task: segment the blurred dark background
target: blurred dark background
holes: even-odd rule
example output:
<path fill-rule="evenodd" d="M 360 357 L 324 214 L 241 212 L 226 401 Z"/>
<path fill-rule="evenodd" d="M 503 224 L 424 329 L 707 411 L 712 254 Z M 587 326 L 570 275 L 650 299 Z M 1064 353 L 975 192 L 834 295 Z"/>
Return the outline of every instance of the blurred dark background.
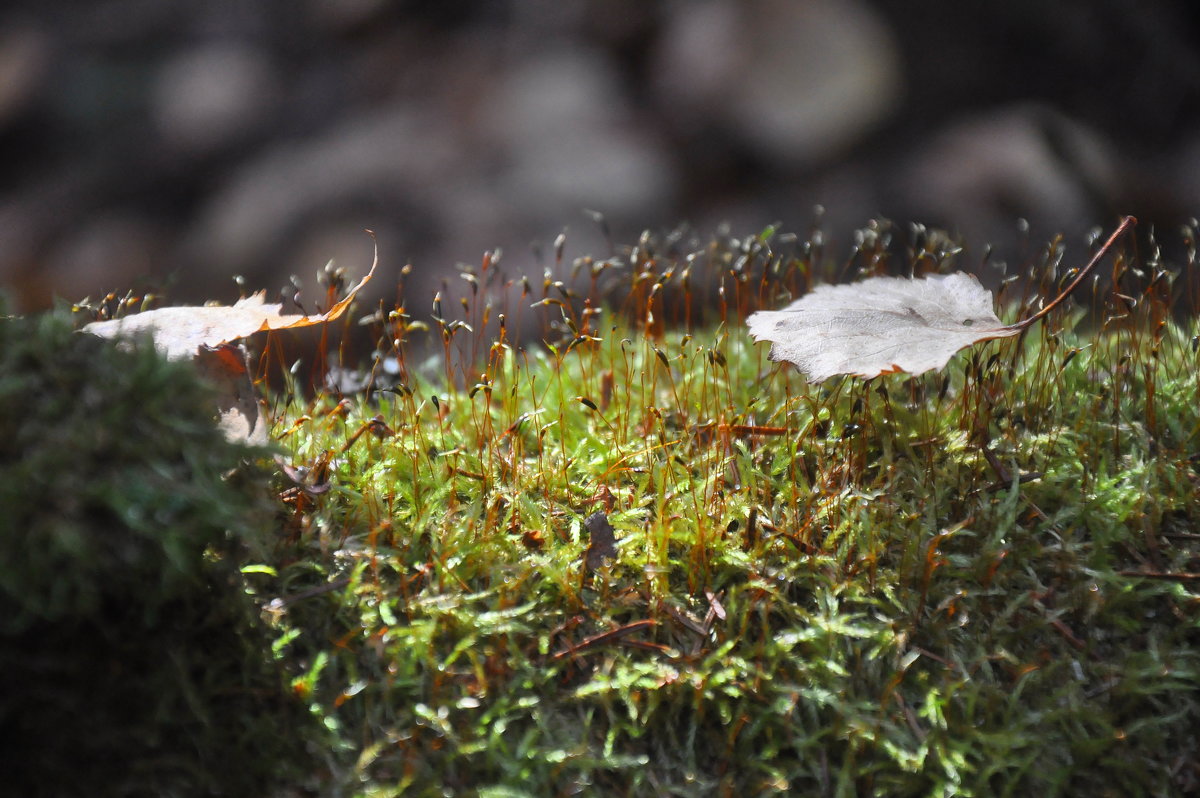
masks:
<path fill-rule="evenodd" d="M 237 297 L 233 274 L 274 293 L 294 274 L 315 290 L 315 274 L 330 258 L 360 276 L 371 260 L 370 227 L 378 234 L 382 267 L 374 295 L 386 297 L 406 261 L 414 265 L 411 291 L 431 290 L 439 277 L 499 246 L 509 270 L 541 273 L 531 242 L 549 243 L 567 227 L 568 255 L 605 254 L 607 242 L 583 209 L 601 211 L 616 241 L 632 243 L 643 228 L 671 228 L 685 221 L 702 233 L 726 222 L 736 234 L 754 233 L 773 221 L 804 234 L 821 203 L 830 241 L 849 248 L 850 233 L 875 216 L 948 228 L 974 249 L 993 242 L 1003 254 L 1016 245 L 1020 216 L 1032 222 L 1027 240 L 1044 241 L 1059 231 L 1081 251 L 1087 231 L 1131 212 L 1167 236 L 1200 209 L 1200 14 L 1191 0 L 1017 0 L 971 3 L 954 0 L 741 0 L 737 2 L 650 2 L 646 0 L 277 0 L 174 3 L 157 0 L 58 0 L 13 5 L 0 12 L 0 285 L 20 312 L 115 291 L 165 291 L 174 303 Z"/>

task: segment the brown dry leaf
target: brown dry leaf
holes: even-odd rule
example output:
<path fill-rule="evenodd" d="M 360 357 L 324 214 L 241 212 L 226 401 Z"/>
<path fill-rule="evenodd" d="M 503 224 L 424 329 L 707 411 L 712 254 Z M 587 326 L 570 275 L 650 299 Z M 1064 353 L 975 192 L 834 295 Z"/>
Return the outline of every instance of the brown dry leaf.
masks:
<path fill-rule="evenodd" d="M 215 348 L 247 337 L 261 331 L 275 331 L 305 327 L 336 320 L 352 302 L 355 295 L 372 277 L 378 262 L 377 257 L 368 274 L 337 303 L 324 313 L 310 315 L 282 313 L 282 305 L 265 303 L 265 292 L 261 291 L 230 306 L 169 307 L 148 311 L 119 319 L 89 323 L 82 330 L 103 337 L 115 337 L 149 333 L 160 351 L 172 359 L 192 359 L 202 347 Z"/>
<path fill-rule="evenodd" d="M 914 279 L 878 277 L 847 285 L 823 285 L 780 311 L 757 311 L 746 320 L 753 338 L 773 342 L 770 359 L 791 361 L 805 373 L 811 382 L 818 383 L 834 375 L 847 374 L 869 378 L 894 371 L 916 374 L 943 367 L 957 351 L 981 341 L 1017 335 L 1021 327 L 1004 325 L 992 310 L 992 296 L 973 275 L 958 273 Z"/>
<path fill-rule="evenodd" d="M 585 563 L 588 570 L 593 571 L 599 568 L 606 559 L 615 559 L 618 554 L 616 546 L 615 531 L 608 519 L 606 514 L 602 512 L 596 512 L 586 518 L 584 524 L 589 534 L 589 545 L 585 552 Z"/>
<path fill-rule="evenodd" d="M 265 445 L 267 441 L 267 426 L 260 410 L 258 396 L 251 379 L 246 348 L 236 344 L 225 344 L 215 348 L 202 347 L 194 359 L 195 368 L 216 388 L 217 414 L 218 425 L 228 440 L 243 441 L 257 445 Z"/>

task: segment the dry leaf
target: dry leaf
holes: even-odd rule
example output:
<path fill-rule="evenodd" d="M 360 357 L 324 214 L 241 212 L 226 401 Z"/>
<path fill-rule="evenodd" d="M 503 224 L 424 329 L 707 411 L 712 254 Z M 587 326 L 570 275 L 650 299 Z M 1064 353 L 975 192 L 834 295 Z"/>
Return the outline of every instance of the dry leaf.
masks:
<path fill-rule="evenodd" d="M 992 296 L 972 275 L 959 273 L 915 279 L 880 277 L 845 285 L 823 285 L 780 311 L 757 311 L 746 320 L 754 340 L 773 342 L 770 358 L 794 363 L 815 383 L 841 373 L 870 378 L 888 372 L 920 373 L 943 367 L 957 351 L 983 340 L 1017 335 L 1021 328 L 1004 325 L 992 310 Z"/>
<path fill-rule="evenodd" d="M 114 320 L 89 323 L 82 330 L 103 337 L 115 337 L 149 333 L 160 351 L 171 359 L 185 359 L 194 357 L 202 346 L 213 348 L 242 339 L 261 331 L 274 331 L 304 327 L 331 321 L 339 317 L 351 303 L 356 293 L 372 278 L 377 264 L 376 260 L 366 276 L 347 293 L 346 297 L 320 315 L 282 314 L 282 304 L 266 304 L 263 290 L 230 306 L 170 307 L 148 311 Z"/>
<path fill-rule="evenodd" d="M 993 297 L 974 276 L 959 272 L 916 279 L 877 277 L 846 285 L 822 285 L 782 310 L 753 312 L 746 322 L 755 341 L 772 341 L 770 359 L 793 362 L 816 384 L 839 373 L 868 378 L 891 372 L 918 374 L 943 367 L 961 349 L 983 341 L 1017 335 L 1048 314 L 1075 290 L 1125 232 L 1137 224 L 1133 216 L 1127 216 L 1066 289 L 1036 314 L 1012 325 L 1004 325 L 993 311 Z"/>
<path fill-rule="evenodd" d="M 152 310 L 115 320 L 89 323 L 82 331 L 107 338 L 149 334 L 158 350 L 171 359 L 192 360 L 197 370 L 216 387 L 218 423 L 227 439 L 259 444 L 267 443 L 266 426 L 250 374 L 245 347 L 235 343 L 258 332 L 301 328 L 335 320 L 348 308 L 357 293 L 373 276 L 378 260 L 377 255 L 369 272 L 345 297 L 323 314 L 282 314 L 282 304 L 265 304 L 265 292 L 261 291 L 230 306 L 170 307 Z"/>
<path fill-rule="evenodd" d="M 193 361 L 198 372 L 216 388 L 217 414 L 218 425 L 228 440 L 243 441 L 256 445 L 266 445 L 267 439 L 266 424 L 260 411 L 258 396 L 251 379 L 246 348 L 235 344 L 225 344 L 215 348 L 203 347 L 197 354 Z"/>
<path fill-rule="evenodd" d="M 592 571 L 598 569 L 606 559 L 614 559 L 618 554 L 615 543 L 615 531 L 608 519 L 606 514 L 602 512 L 596 512 L 586 518 L 584 524 L 589 534 L 589 545 L 585 552 L 585 563 L 588 570 Z"/>

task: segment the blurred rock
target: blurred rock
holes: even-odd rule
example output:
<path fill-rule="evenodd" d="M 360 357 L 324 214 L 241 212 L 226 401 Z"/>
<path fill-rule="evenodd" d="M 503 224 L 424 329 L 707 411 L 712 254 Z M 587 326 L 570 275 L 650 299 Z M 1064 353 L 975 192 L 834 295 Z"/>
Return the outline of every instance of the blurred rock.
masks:
<path fill-rule="evenodd" d="M 327 235 L 336 222 L 368 244 L 363 228 L 375 229 L 391 252 L 417 248 L 440 229 L 439 210 L 445 207 L 460 160 L 455 133 L 448 121 L 414 108 L 398 107 L 357 115 L 317 136 L 273 147 L 230 173 L 211 194 L 186 240 L 185 259 L 198 267 L 209 262 L 228 272 L 245 275 L 251 286 L 282 280 L 290 273 L 310 273 L 332 258 L 340 265 L 351 265 L 336 252 L 310 265 L 287 262 L 294 245 L 315 227 Z"/>
<path fill-rule="evenodd" d="M 30 277 L 37 261 L 38 241 L 34 231 L 35 222 L 28 210 L 14 202 L 0 203 L 0 304 L 4 305 L 7 313 L 28 308 L 49 308 L 51 293 L 50 289 L 42 290 L 40 283 L 48 282 L 44 276 L 40 281 Z"/>
<path fill-rule="evenodd" d="M 663 104 L 678 106 L 692 124 L 715 120 L 744 139 L 763 156 L 787 165 L 810 167 L 843 152 L 862 139 L 897 107 L 903 90 L 902 70 L 891 35 L 868 6 L 853 0 L 818 0 L 798 4 L 787 0 L 756 0 L 735 4 L 678 5 L 657 64 Z"/>
<path fill-rule="evenodd" d="M 527 58 L 506 74 L 486 103 L 487 110 L 482 120 L 499 150 L 499 192 L 505 202 L 546 225 L 575 217 L 582 208 L 593 208 L 633 224 L 646 215 L 654 215 L 673 202 L 673 169 L 652 131 L 640 125 L 608 59 L 582 49 L 555 49 Z"/>
<path fill-rule="evenodd" d="M 901 203 L 916 219 L 957 230 L 973 244 L 1010 239 L 1020 216 L 1034 223 L 1037 236 L 1047 238 L 1059 231 L 1069 237 L 1080 236 L 1096 223 L 1106 223 L 1119 213 L 1120 171 L 1114 147 L 1103 136 L 1047 107 L 1022 104 L 975 115 L 956 121 L 915 152 L 897 174 L 896 184 Z"/>
<path fill-rule="evenodd" d="M 175 55 L 161 69 L 156 77 L 152 100 L 152 116 L 167 144 L 184 156 L 205 154 L 237 143 L 264 125 L 273 112 L 280 94 L 279 77 L 261 50 L 240 44 L 219 43 L 204 46 Z"/>
<path fill-rule="evenodd" d="M 307 0 L 304 11 L 320 26 L 337 33 L 348 33 L 369 25 L 378 20 L 390 4 L 385 0 L 339 0 L 331 3 L 326 0 Z"/>
<path fill-rule="evenodd" d="M 164 253 L 164 242 L 160 231 L 141 215 L 124 210 L 115 209 L 89 218 L 78 230 L 72 230 L 61 240 L 46 264 L 47 273 L 52 276 L 56 294 L 63 300 L 77 301 L 87 296 L 97 299 L 112 291 L 120 295 L 129 290 L 144 291 L 158 286 L 149 286 L 146 276 L 154 273 L 156 263 Z"/>
<path fill-rule="evenodd" d="M 21 311 L 44 307 L 52 298 L 133 287 L 168 288 L 174 303 L 231 298 L 231 276 L 243 273 L 248 287 L 278 290 L 296 273 L 307 287 L 327 260 L 360 274 L 371 256 L 364 227 L 377 231 L 382 264 L 374 295 L 393 297 L 387 283 L 406 261 L 413 263 L 409 306 L 428 308 L 428 293 L 444 283 L 462 289 L 454 266 L 479 263 L 483 250 L 501 248 L 509 275 L 555 265 L 549 242 L 569 226 L 566 261 L 635 240 L 643 228 L 669 229 L 686 220 L 703 234 L 728 220 L 739 235 L 779 220 L 787 230 L 807 231 L 818 203 L 831 246 L 849 246 L 849 234 L 879 215 L 959 230 L 975 245 L 1012 242 L 1018 216 L 1032 219 L 1034 239 L 1106 224 L 1125 212 L 1172 228 L 1196 213 L 1200 114 L 1200 15 L 1185 0 L 1153 0 L 1135 9 L 1078 0 L 972 5 L 950 0 L 752 0 L 706 3 L 623 0 L 469 0 L 392 4 L 378 0 L 181 4 L 144 0 L 95 0 L 0 10 L 0 283 Z M 583 208 L 603 211 L 610 235 L 584 215 Z"/>
<path fill-rule="evenodd" d="M 33 25 L 16 24 L 6 29 L 0 29 L 0 129 L 28 108 L 39 92 L 44 89 L 50 58 L 51 38 Z"/>
<path fill-rule="evenodd" d="M 1182 147 L 1178 157 L 1167 163 L 1159 164 L 1158 176 L 1162 184 L 1171 185 L 1177 198 L 1177 205 L 1187 209 L 1191 218 L 1200 218 L 1200 131 Z"/>

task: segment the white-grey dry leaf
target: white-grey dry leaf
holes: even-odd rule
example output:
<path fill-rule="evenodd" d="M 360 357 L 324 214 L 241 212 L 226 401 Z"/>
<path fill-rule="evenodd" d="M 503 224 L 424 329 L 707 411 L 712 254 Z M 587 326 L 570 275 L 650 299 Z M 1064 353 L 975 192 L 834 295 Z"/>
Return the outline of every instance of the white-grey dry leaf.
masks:
<path fill-rule="evenodd" d="M 755 341 L 772 341 L 771 360 L 793 362 L 815 384 L 840 373 L 868 378 L 891 372 L 921 373 L 943 367 L 956 352 L 981 341 L 1016 335 L 1021 329 L 1003 324 L 993 311 L 993 297 L 974 276 L 960 272 L 948 275 L 933 275 L 918 279 L 877 277 L 850 284 L 821 286 L 780 311 L 756 311 L 746 320 Z"/>
<path fill-rule="evenodd" d="M 347 310 L 357 293 L 372 277 L 378 263 L 377 255 L 369 272 L 339 301 L 322 314 L 283 314 L 281 304 L 267 304 L 261 291 L 230 306 L 168 307 L 139 313 L 119 319 L 89 323 L 82 328 L 84 332 L 107 338 L 149 335 L 157 349 L 170 359 L 191 361 L 197 369 L 217 390 L 217 420 L 227 439 L 261 445 L 267 442 L 265 421 L 259 407 L 244 348 L 237 342 L 259 332 L 295 329 L 334 321 Z"/>
<path fill-rule="evenodd" d="M 367 275 L 347 292 L 346 296 L 324 313 L 310 315 L 282 313 L 282 304 L 268 304 L 262 291 L 242 299 L 230 306 L 168 307 L 142 312 L 119 319 L 88 323 L 82 330 L 101 337 L 111 338 L 148 333 L 159 350 L 170 359 L 193 359 L 202 347 L 216 347 L 245 338 L 262 331 L 276 331 L 305 327 L 336 320 L 349 306 L 357 293 L 372 277 L 377 264 L 376 259 Z"/>
<path fill-rule="evenodd" d="M 259 292 L 230 306 L 189 306 L 167 307 L 135 314 L 114 320 L 94 322 L 84 326 L 83 331 L 103 337 L 130 336 L 148 332 L 162 353 L 172 359 L 189 359 L 195 357 L 201 346 L 216 346 L 247 337 L 263 329 L 272 329 L 268 326 L 274 319 L 305 318 L 301 314 L 291 317 L 281 314 L 281 305 L 269 305 L 265 303 L 264 294 Z"/>

